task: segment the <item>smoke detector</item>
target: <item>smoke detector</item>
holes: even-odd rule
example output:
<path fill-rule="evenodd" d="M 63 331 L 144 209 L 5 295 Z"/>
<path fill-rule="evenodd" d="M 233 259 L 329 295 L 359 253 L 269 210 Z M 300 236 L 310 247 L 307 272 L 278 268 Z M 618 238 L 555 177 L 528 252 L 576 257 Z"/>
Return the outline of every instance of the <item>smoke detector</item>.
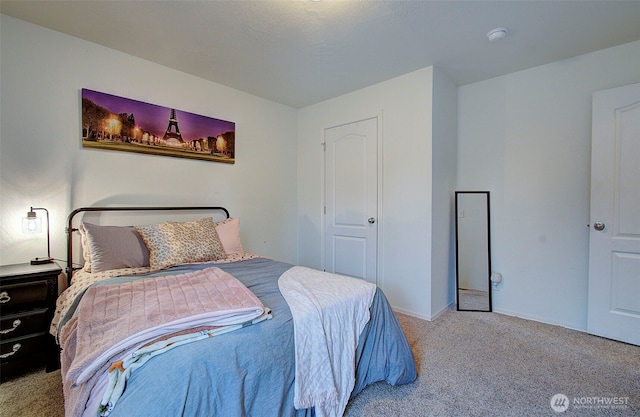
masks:
<path fill-rule="evenodd" d="M 486 36 L 490 42 L 494 42 L 502 39 L 506 37 L 507 31 L 507 29 L 503 27 L 499 27 L 492 30 L 488 32 Z"/>

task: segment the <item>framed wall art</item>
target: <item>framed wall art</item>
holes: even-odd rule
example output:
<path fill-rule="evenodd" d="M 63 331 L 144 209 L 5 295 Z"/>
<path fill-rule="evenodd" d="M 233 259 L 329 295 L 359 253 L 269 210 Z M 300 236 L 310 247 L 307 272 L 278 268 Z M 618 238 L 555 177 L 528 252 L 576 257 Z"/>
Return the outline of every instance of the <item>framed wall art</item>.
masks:
<path fill-rule="evenodd" d="M 205 160 L 235 164 L 235 123 L 130 99 L 82 88 L 82 147 L 142 153 Z"/>

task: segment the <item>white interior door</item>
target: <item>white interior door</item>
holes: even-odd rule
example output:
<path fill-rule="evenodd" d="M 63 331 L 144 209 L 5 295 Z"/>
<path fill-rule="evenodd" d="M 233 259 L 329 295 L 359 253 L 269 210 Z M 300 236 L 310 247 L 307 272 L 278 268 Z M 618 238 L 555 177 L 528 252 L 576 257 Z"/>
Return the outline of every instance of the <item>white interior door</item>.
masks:
<path fill-rule="evenodd" d="M 630 343 L 640 345 L 640 83 L 593 93 L 591 204 L 588 315 L 588 332 L 605 337 Z"/>
<path fill-rule="evenodd" d="M 377 149 L 378 135 L 377 118 L 365 120 L 331 128 L 325 130 L 325 269 L 330 272 L 361 278 L 373 283 L 377 282 L 377 234 L 378 230 L 377 183 L 378 160 Z"/>

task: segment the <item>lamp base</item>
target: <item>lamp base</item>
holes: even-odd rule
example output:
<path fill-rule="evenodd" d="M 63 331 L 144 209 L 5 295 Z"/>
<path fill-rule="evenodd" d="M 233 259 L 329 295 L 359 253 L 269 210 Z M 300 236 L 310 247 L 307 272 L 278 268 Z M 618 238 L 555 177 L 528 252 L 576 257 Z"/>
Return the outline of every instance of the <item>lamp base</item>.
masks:
<path fill-rule="evenodd" d="M 31 266 L 32 265 L 39 265 L 43 264 L 52 263 L 54 259 L 50 258 L 35 258 L 30 261 Z"/>

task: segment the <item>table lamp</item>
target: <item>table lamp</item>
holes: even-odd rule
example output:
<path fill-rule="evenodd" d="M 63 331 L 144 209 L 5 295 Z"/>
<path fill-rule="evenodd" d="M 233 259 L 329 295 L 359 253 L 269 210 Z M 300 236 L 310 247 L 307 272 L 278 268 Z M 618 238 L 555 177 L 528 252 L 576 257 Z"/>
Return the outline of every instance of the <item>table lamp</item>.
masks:
<path fill-rule="evenodd" d="M 46 212 L 47 232 L 47 258 L 40 257 L 36 257 L 29 262 L 33 265 L 45 264 L 53 262 L 50 252 L 50 244 L 49 221 L 49 211 L 45 208 L 31 207 L 26 217 L 22 218 L 22 227 L 23 233 L 32 234 L 42 232 L 42 219 L 38 217 L 35 211 L 38 210 L 42 210 Z"/>

